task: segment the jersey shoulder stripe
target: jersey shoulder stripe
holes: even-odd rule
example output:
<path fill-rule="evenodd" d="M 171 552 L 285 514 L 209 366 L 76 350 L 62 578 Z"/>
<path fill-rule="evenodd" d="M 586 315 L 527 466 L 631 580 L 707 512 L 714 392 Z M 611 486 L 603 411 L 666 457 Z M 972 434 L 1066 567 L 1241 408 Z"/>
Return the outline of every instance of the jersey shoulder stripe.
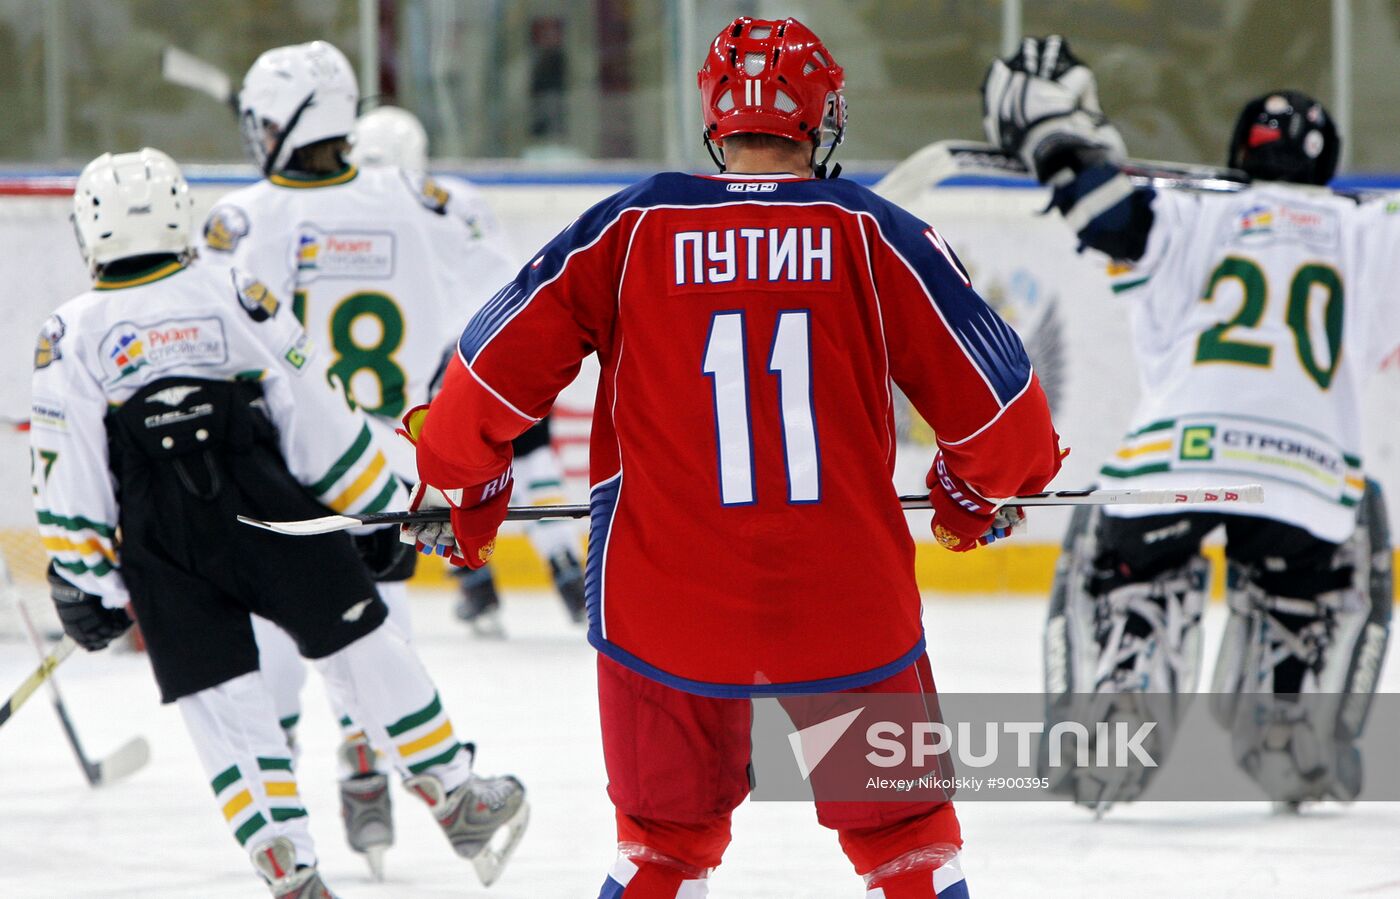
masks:
<path fill-rule="evenodd" d="M 881 242 L 896 254 L 917 280 L 966 355 L 981 372 L 1001 405 L 1006 405 L 1023 391 L 1030 378 L 1030 362 L 1016 333 L 973 292 L 966 271 L 948 244 L 931 226 L 864 187 L 849 181 L 775 178 L 773 191 L 754 192 L 754 182 L 663 172 L 607 198 L 587 211 L 545 247 L 512 284 L 506 286 L 473 319 L 458 342 L 461 356 L 469 365 L 502 327 L 532 300 L 538 290 L 560 277 L 572 256 L 596 244 L 606 232 L 630 211 L 738 206 L 743 204 L 826 207 L 874 221 Z"/>
<path fill-rule="evenodd" d="M 645 208 L 652 183 L 664 176 L 655 176 L 615 194 L 587 210 L 557 236 L 529 263 L 520 272 L 515 281 L 504 286 L 472 319 L 459 340 L 459 351 L 463 360 L 470 364 L 489 341 L 506 323 L 528 304 L 538 290 L 560 277 L 572 256 L 596 244 L 628 210 Z"/>

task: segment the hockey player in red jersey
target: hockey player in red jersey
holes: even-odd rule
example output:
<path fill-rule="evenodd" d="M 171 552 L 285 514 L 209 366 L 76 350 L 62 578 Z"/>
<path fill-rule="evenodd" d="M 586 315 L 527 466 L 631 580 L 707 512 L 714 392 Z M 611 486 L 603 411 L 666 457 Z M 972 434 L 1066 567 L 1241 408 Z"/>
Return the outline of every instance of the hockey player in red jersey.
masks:
<path fill-rule="evenodd" d="M 750 696 L 842 691 L 933 693 L 914 574 L 914 545 L 891 482 L 895 451 L 891 390 L 897 384 L 940 436 L 929 480 L 938 542 L 960 552 L 1003 535 L 1012 516 L 995 499 L 1042 489 L 1059 469 L 1060 450 L 1043 393 L 1017 335 L 977 296 L 955 254 L 936 230 L 854 183 L 825 177 L 825 163 L 844 130 L 843 74 L 817 36 L 796 20 L 764 21 L 744 17 L 719 33 L 699 74 L 707 140 L 716 145 L 721 175 L 656 175 L 596 205 L 552 241 L 471 321 L 437 399 L 405 417 L 422 478 L 413 506 L 451 506 L 451 525 L 415 525 L 408 537 L 471 568 L 486 563 L 511 490 L 511 439 L 546 414 L 588 353 L 597 353 L 602 368 L 591 440 L 591 530 L 586 576 L 590 642 L 600 651 L 598 685 L 609 794 L 617 810 L 619 856 L 602 889 L 601 899 L 701 898 L 729 840 L 730 814 L 748 792 Z M 818 819 L 833 830 L 873 897 L 966 897 L 957 857 L 962 837 L 950 802 L 817 802 Z"/>

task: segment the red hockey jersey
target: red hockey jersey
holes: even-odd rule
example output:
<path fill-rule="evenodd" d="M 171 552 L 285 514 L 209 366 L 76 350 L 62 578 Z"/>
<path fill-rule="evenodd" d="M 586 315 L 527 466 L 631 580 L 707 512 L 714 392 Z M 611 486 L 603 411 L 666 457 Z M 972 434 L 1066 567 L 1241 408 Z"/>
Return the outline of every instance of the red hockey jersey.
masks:
<path fill-rule="evenodd" d="M 891 480 L 896 447 L 891 392 L 896 383 L 936 431 L 949 468 L 987 498 L 1041 490 L 1059 469 L 1059 452 L 1046 401 L 1018 337 L 973 290 L 959 261 L 936 230 L 853 182 L 772 176 L 696 176 L 664 173 L 624 190 L 587 211 L 552 242 L 472 320 L 422 430 L 417 456 L 422 479 L 443 489 L 483 483 L 499 474 L 510 457 L 510 439 L 546 413 L 587 354 L 597 352 L 602 368 L 591 438 L 591 530 L 586 572 L 590 643 L 620 663 L 683 690 L 717 696 L 834 690 L 880 681 L 923 653 L 920 600 L 914 577 L 914 546 Z"/>

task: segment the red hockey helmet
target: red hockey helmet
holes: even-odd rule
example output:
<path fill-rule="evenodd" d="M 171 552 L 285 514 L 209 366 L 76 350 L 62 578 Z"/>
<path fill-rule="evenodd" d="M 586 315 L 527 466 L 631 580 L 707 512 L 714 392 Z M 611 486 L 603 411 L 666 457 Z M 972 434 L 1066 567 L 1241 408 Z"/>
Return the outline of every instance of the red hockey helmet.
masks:
<path fill-rule="evenodd" d="M 842 140 L 845 125 L 844 74 L 816 34 L 793 17 L 778 21 L 740 17 L 718 34 L 698 74 L 707 142 L 738 133 L 770 134 L 831 149 Z"/>

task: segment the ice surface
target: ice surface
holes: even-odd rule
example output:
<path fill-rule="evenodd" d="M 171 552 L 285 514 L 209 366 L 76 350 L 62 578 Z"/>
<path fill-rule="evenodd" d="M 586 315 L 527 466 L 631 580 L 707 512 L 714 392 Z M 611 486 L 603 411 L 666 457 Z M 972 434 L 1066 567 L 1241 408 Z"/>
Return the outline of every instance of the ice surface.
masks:
<path fill-rule="evenodd" d="M 483 890 L 412 796 L 394 791 L 399 842 L 387 855 L 388 882 L 370 883 L 365 864 L 344 846 L 332 760 L 338 736 L 315 676 L 311 677 L 301 735 L 300 781 L 328 884 L 346 899 L 455 896 L 503 899 L 593 899 L 613 854 L 613 832 L 597 733 L 593 654 L 552 597 L 526 594 L 506 597 L 507 643 L 475 641 L 451 615 L 447 594 L 419 593 L 413 600 L 419 647 L 463 738 L 479 742 L 478 770 L 516 773 L 526 782 L 534 809 L 530 831 L 500 883 Z M 159 706 L 144 657 L 111 653 L 74 658 L 59 671 L 66 698 L 90 754 L 101 755 L 137 733 L 152 743 L 152 764 L 126 781 L 99 792 L 87 788 L 42 693 L 0 732 L 0 897 L 254 898 L 267 895 L 225 827 L 175 710 Z M 964 803 L 959 806 L 965 837 L 964 864 L 972 894 L 982 899 L 1069 897 L 1237 897 L 1400 896 L 1400 804 L 1330 805 L 1295 817 L 1273 817 L 1265 803 L 1176 803 L 1118 807 L 1099 823 L 1081 809 L 1050 803 Z M 714 899 L 837 899 L 864 895 L 830 833 L 817 825 L 809 806 L 750 802 L 735 812 L 733 846 L 711 882 Z M 930 597 L 926 614 L 935 676 L 944 691 L 1032 691 L 1038 689 L 1043 603 L 1031 599 Z M 0 690 L 8 692 L 34 664 L 28 644 L 0 644 Z M 1400 691 L 1400 661 L 1393 641 L 1381 688 Z M 1207 655 L 1213 654 L 1224 612 L 1217 603 L 1208 614 Z"/>

